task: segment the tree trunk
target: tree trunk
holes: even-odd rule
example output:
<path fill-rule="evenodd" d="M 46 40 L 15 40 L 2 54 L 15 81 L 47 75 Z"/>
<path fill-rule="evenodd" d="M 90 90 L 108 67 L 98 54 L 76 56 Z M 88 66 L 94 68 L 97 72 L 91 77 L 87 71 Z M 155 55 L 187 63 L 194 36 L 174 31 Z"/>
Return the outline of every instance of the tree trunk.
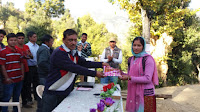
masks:
<path fill-rule="evenodd" d="M 200 84 L 200 71 L 199 64 L 197 64 L 197 67 L 196 65 L 198 72 L 198 78 Z"/>
<path fill-rule="evenodd" d="M 3 20 L 3 29 L 5 29 L 6 23 L 7 22 Z"/>
<path fill-rule="evenodd" d="M 147 14 L 146 10 L 141 9 L 142 19 L 143 31 L 142 35 L 145 39 L 146 40 L 146 44 L 150 44 L 150 36 L 151 38 L 150 31 L 150 21 L 147 15 Z"/>

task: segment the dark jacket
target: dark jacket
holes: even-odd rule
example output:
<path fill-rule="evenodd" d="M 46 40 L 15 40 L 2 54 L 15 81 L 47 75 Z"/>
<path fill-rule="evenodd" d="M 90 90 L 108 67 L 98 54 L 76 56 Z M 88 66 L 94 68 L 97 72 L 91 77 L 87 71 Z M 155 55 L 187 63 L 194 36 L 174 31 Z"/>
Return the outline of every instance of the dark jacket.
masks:
<path fill-rule="evenodd" d="M 0 45 L 2 49 L 6 47 L 5 46 L 3 43 L 0 43 Z"/>
<path fill-rule="evenodd" d="M 48 76 L 47 77 L 45 85 L 45 88 L 44 92 L 48 94 L 61 95 L 65 95 L 65 96 L 69 95 L 74 88 L 75 81 L 76 77 L 70 85 L 66 90 L 62 91 L 57 91 L 49 90 L 49 87 L 55 83 L 57 81 L 63 77 L 63 72 L 67 72 L 65 73 L 69 72 L 67 71 L 78 74 L 82 74 L 86 76 L 92 76 L 92 77 L 96 76 L 96 71 L 88 70 L 88 68 L 102 68 L 102 62 L 93 62 L 87 61 L 83 58 L 77 55 L 79 54 L 77 53 L 73 56 L 69 55 L 73 58 L 74 57 L 76 57 L 77 61 L 77 64 L 72 61 L 69 57 L 68 54 L 70 54 L 70 52 L 66 52 L 63 48 L 63 46 L 59 46 L 61 47 L 56 48 L 53 52 L 50 59 L 50 71 Z"/>
<path fill-rule="evenodd" d="M 37 53 L 37 58 L 38 72 L 40 78 L 46 78 L 49 72 L 50 66 L 50 48 L 49 50 L 46 46 L 42 45 L 41 45 L 38 50 Z"/>

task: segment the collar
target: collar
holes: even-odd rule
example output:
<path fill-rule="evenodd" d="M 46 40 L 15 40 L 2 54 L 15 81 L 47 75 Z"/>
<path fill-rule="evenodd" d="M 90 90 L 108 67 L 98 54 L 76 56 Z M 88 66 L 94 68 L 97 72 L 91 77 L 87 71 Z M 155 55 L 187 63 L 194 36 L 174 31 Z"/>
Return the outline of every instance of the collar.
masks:
<path fill-rule="evenodd" d="M 6 45 L 6 49 L 10 50 L 8 51 L 16 52 L 16 47 L 14 50 L 7 46 Z"/>
<path fill-rule="evenodd" d="M 84 44 L 89 42 L 85 41 L 85 43 L 82 43 L 81 39 L 78 43 Z"/>
<path fill-rule="evenodd" d="M 64 50 L 67 52 L 70 52 L 70 50 L 72 53 L 73 57 L 74 56 L 76 52 L 76 50 L 72 50 L 72 52 L 68 47 L 63 43 L 62 45 Z"/>
<path fill-rule="evenodd" d="M 35 42 L 33 45 L 33 43 L 29 41 L 28 44 L 32 45 L 33 46 L 37 45 Z"/>
<path fill-rule="evenodd" d="M 113 50 L 117 48 L 117 46 L 115 46 Z M 110 49 L 111 49 L 110 45 L 109 48 Z"/>
<path fill-rule="evenodd" d="M 50 49 L 46 44 L 42 43 L 42 45 L 48 48 L 49 49 Z"/>

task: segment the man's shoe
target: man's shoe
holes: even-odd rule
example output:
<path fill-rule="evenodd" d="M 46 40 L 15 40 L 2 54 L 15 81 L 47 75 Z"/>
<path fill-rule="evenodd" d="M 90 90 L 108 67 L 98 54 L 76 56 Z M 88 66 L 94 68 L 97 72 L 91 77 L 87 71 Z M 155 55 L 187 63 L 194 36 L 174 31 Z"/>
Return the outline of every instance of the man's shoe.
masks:
<path fill-rule="evenodd" d="M 30 105 L 26 104 L 27 105 L 22 105 L 23 108 L 34 108 Z"/>

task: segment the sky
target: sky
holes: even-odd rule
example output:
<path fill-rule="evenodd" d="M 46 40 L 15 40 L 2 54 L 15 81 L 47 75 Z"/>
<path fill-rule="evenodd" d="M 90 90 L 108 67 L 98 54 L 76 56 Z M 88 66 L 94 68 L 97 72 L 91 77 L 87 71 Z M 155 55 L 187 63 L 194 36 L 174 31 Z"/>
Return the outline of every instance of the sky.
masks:
<path fill-rule="evenodd" d="M 75 20 L 75 22 L 78 17 L 82 17 L 83 15 L 90 14 L 94 20 L 98 23 L 105 23 L 107 28 L 109 32 L 112 32 L 118 35 L 119 39 L 122 39 L 128 35 L 127 33 L 129 28 L 129 27 L 132 23 L 131 24 L 128 18 L 128 14 L 123 10 L 120 10 L 118 5 L 113 5 L 106 0 L 65 0 L 65 8 L 69 9 L 72 16 Z M 2 2 L 3 4 L 9 1 L 14 3 L 16 8 L 18 8 L 21 10 L 25 10 L 25 2 L 29 0 L 2 0 Z M 195 9 L 200 8 L 200 0 L 192 0 L 189 7 L 192 9 Z"/>

